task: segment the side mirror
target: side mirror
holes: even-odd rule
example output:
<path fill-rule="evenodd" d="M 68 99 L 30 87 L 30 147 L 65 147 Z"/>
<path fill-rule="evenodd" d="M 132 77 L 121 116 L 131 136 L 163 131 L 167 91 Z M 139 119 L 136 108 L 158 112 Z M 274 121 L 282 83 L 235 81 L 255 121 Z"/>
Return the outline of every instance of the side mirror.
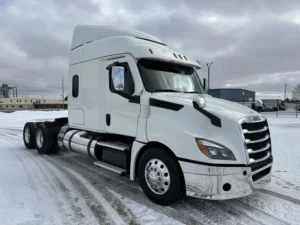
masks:
<path fill-rule="evenodd" d="M 113 66 L 112 69 L 112 80 L 113 86 L 116 91 L 123 91 L 124 89 L 124 77 L 125 71 L 124 67 L 118 66 Z"/>
<path fill-rule="evenodd" d="M 205 77 L 203 80 L 203 88 L 205 93 L 208 94 L 209 94 L 207 88 L 207 84 L 206 86 L 207 83 Z"/>

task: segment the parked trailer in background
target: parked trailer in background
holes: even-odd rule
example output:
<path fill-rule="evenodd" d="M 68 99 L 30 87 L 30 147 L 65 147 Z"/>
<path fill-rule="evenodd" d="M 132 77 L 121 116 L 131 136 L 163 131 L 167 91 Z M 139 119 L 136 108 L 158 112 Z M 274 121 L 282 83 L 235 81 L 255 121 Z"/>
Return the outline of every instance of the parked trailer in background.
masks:
<path fill-rule="evenodd" d="M 253 110 L 238 104 L 208 96 L 205 91 L 205 87 L 196 73 L 201 68 L 198 62 L 185 55 L 170 48 L 158 39 L 148 34 L 126 29 L 98 26 L 77 26 L 74 31 L 69 63 L 68 118 L 58 118 L 54 122 L 26 123 L 24 127 L 24 142 L 27 148 L 36 148 L 39 153 L 44 154 L 55 153 L 63 148 L 91 157 L 95 165 L 129 177 L 132 181 L 138 177 L 141 186 L 147 197 L 158 204 L 167 205 L 176 202 L 181 196 L 186 195 L 207 199 L 228 199 L 246 196 L 270 183 L 272 162 L 271 142 L 267 119 Z"/>
<path fill-rule="evenodd" d="M 257 99 L 253 102 L 254 101 L 248 102 L 250 101 L 245 102 L 247 101 L 243 102 L 237 102 L 240 104 L 244 106 L 252 109 L 258 112 L 261 112 L 262 111 L 264 106 L 262 100 L 258 99 Z"/>
<path fill-rule="evenodd" d="M 262 99 L 264 106 L 263 111 L 273 111 L 282 110 L 286 110 L 286 107 L 284 101 L 283 101 L 279 99 Z"/>

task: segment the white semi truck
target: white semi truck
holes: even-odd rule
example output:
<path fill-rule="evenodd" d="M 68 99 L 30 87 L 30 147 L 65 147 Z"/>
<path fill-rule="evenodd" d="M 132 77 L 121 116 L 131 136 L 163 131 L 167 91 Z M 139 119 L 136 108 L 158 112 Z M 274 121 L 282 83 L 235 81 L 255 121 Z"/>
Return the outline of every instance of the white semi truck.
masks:
<path fill-rule="evenodd" d="M 251 109 L 232 102 L 214 98 L 206 94 L 204 78 L 202 83 L 199 77 L 200 63 L 170 48 L 164 43 L 151 35 L 133 30 L 101 26 L 91 26 L 79 25 L 74 30 L 70 55 L 68 88 L 68 118 L 59 118 L 52 122 L 25 123 L 23 137 L 25 146 L 30 149 L 36 148 L 39 153 L 44 154 L 54 153 L 63 148 L 92 157 L 95 165 L 129 177 L 132 181 L 138 178 L 142 189 L 147 197 L 157 204 L 166 205 L 174 203 L 182 196 L 186 195 L 207 199 L 230 199 L 249 195 L 269 183 L 271 178 L 272 159 L 270 134 L 266 118 Z"/>

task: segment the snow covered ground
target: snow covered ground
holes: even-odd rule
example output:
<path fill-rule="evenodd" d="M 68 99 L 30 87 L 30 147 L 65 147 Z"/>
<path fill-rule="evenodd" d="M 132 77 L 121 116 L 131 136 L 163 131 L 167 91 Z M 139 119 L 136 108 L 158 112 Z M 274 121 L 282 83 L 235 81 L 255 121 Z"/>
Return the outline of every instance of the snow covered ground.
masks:
<path fill-rule="evenodd" d="M 144 195 L 136 182 L 132 182 L 126 177 L 122 177 L 93 165 L 93 160 L 71 152 L 63 151 L 56 155 L 39 155 L 36 150 L 28 150 L 24 148 L 22 137 L 23 124 L 28 121 L 38 121 L 51 120 L 57 117 L 66 116 L 67 111 L 39 112 L 30 112 L 22 111 L 11 113 L 0 113 L 0 225 L 8 225 L 17 224 L 21 225 L 78 224 L 218 224 L 300 224 L 300 150 L 296 143 L 297 138 L 300 138 L 300 118 L 268 116 L 272 139 L 274 160 L 272 182 L 261 191 L 246 198 L 223 201 L 210 201 L 191 198 L 187 197 L 177 204 L 167 207 L 159 206 L 149 201 Z"/>

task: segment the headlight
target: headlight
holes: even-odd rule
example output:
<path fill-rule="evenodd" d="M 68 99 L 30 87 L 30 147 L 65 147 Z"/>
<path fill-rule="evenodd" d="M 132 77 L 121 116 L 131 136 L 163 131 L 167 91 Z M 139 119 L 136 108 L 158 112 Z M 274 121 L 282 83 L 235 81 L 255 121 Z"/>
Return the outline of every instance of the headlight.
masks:
<path fill-rule="evenodd" d="M 220 145 L 207 140 L 199 139 L 196 138 L 196 142 L 199 148 L 203 154 L 212 159 L 227 160 L 236 160 L 235 156 L 234 155 L 231 150 L 230 150 L 224 146 L 220 146 Z"/>

